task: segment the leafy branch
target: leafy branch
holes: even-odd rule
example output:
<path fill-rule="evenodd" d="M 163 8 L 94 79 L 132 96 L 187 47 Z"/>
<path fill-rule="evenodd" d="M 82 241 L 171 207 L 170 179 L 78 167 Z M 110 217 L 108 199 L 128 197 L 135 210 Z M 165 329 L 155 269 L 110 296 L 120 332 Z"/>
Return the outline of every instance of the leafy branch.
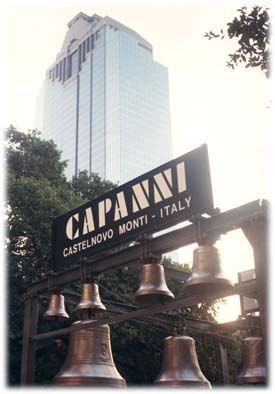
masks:
<path fill-rule="evenodd" d="M 255 5 L 249 13 L 246 6 L 238 9 L 239 15 L 233 19 L 233 21 L 227 24 L 228 27 L 225 33 L 221 28 L 220 33 L 215 33 L 212 31 L 206 32 L 204 36 L 210 40 L 214 38 L 218 38 L 223 39 L 227 35 L 229 39 L 238 38 L 239 47 L 233 54 L 229 54 L 229 59 L 226 64 L 229 68 L 233 69 L 241 63 L 245 63 L 245 68 L 254 67 L 259 67 L 265 74 L 268 79 L 270 77 L 271 69 L 270 32 L 271 26 L 268 7 L 264 9 L 261 7 Z"/>

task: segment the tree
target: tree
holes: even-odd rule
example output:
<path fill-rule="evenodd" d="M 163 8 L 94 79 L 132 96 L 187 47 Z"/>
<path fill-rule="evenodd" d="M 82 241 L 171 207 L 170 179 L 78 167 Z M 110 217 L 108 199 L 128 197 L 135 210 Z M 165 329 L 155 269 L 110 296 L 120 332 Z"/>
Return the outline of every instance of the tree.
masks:
<path fill-rule="evenodd" d="M 77 178 L 75 175 L 71 182 L 72 188 L 75 192 L 82 200 L 87 201 L 93 201 L 96 197 L 100 196 L 117 186 L 111 182 L 107 180 L 102 180 L 98 174 L 93 174 L 89 175 L 87 170 L 83 170 L 78 173 Z"/>
<path fill-rule="evenodd" d="M 6 212 L 6 235 L 7 239 L 6 248 L 6 257 L 8 277 L 8 289 L 9 313 L 8 317 L 9 337 L 9 383 L 19 383 L 22 339 L 23 317 L 24 305 L 23 298 L 24 288 L 33 280 L 39 279 L 47 272 L 53 269 L 51 259 L 50 240 L 51 234 L 51 220 L 65 211 L 80 203 L 79 198 L 69 189 L 63 172 L 66 164 L 60 160 L 60 155 L 52 141 L 41 140 L 38 131 L 32 131 L 25 134 L 10 126 L 6 132 L 7 191 Z"/>
<path fill-rule="evenodd" d="M 10 384 L 19 383 L 24 304 L 22 296 L 26 287 L 33 281 L 43 278 L 49 272 L 55 269 L 51 256 L 51 223 L 54 218 L 84 203 L 89 196 L 75 192 L 74 183 L 67 181 L 64 172 L 67 163 L 60 160 L 61 154 L 57 149 L 53 141 L 42 140 L 39 132 L 35 130 L 23 133 L 10 126 L 6 132 L 7 191 L 6 212 L 6 257 L 9 285 L 8 283 L 9 313 L 8 323 L 9 329 L 10 359 L 9 378 Z M 93 199 L 113 187 L 112 183 L 102 182 L 98 176 L 93 175 L 91 180 L 86 182 L 86 190 L 92 190 Z M 45 311 L 47 300 L 41 304 L 41 314 Z M 47 322 L 41 321 L 43 327 L 47 327 Z M 80 182 L 85 175 L 81 174 L 79 178 Z M 95 184 L 91 182 L 95 179 Z"/>
<path fill-rule="evenodd" d="M 6 156 L 7 166 L 7 210 L 8 216 L 9 252 L 14 257 L 32 259 L 32 263 L 36 268 L 37 274 L 41 275 L 41 271 L 38 267 L 42 260 L 50 257 L 50 247 L 51 223 L 54 218 L 81 203 L 81 199 L 73 192 L 64 175 L 65 162 L 60 161 L 60 154 L 52 141 L 40 140 L 40 134 L 35 130 L 25 134 L 18 131 L 11 125 L 7 131 L 7 152 Z M 34 278 L 24 277 L 25 282 Z"/>
<path fill-rule="evenodd" d="M 249 12 L 246 7 L 242 7 L 236 11 L 240 14 L 227 24 L 228 27 L 225 32 L 221 28 L 220 33 L 206 32 L 204 36 L 210 40 L 218 37 L 222 39 L 227 35 L 229 39 L 238 38 L 238 49 L 233 54 L 229 54 L 229 61 L 226 63 L 228 67 L 233 69 L 241 63 L 244 63 L 246 68 L 251 67 L 259 67 L 269 78 L 271 71 L 270 35 L 270 24 L 269 9 L 255 6 Z"/>

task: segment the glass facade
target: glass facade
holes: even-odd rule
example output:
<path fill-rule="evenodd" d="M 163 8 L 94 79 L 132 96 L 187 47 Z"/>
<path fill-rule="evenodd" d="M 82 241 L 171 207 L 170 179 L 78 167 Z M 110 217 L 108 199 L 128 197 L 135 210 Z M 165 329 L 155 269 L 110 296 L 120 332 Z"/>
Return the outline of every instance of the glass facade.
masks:
<path fill-rule="evenodd" d="M 106 178 L 106 136 L 105 113 L 105 30 L 102 29 L 96 33 L 94 44 L 94 49 L 92 55 L 93 59 L 92 70 L 92 111 L 91 109 L 92 137 L 91 162 L 91 172 L 98 173 L 101 177 Z"/>
<path fill-rule="evenodd" d="M 78 124 L 78 168 L 80 165 L 82 170 L 84 168 L 90 171 L 91 164 L 90 162 L 91 138 L 91 127 L 90 123 L 91 103 L 91 57 L 89 54 L 86 58 L 86 62 L 82 64 L 82 68 L 79 74 L 79 91 L 78 114 L 79 119 Z"/>
<path fill-rule="evenodd" d="M 67 177 L 69 178 L 84 169 L 98 174 L 102 177 L 121 184 L 171 159 L 172 151 L 170 124 L 169 89 L 167 68 L 153 60 L 151 45 L 131 30 L 110 18 L 88 17 L 81 21 L 81 14 L 79 18 L 75 17 L 75 22 L 69 24 L 70 28 L 67 39 L 68 43 L 58 56 L 58 61 L 50 67 L 39 100 L 38 117 L 41 121 L 36 125 L 44 133 L 45 137 L 53 139 L 62 153 L 62 158 L 68 160 Z"/>

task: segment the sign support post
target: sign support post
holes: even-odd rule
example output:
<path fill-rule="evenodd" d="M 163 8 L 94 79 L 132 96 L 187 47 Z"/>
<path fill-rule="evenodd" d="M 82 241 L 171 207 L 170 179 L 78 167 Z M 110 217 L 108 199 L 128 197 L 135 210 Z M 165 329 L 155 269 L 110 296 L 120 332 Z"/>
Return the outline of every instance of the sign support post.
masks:
<path fill-rule="evenodd" d="M 229 377 L 228 366 L 227 351 L 226 347 L 223 345 L 221 341 L 219 342 L 220 354 L 222 370 L 223 382 L 224 385 L 228 385 L 229 383 Z"/>
<path fill-rule="evenodd" d="M 21 367 L 21 385 L 28 385 L 34 383 L 36 362 L 36 343 L 30 339 L 37 333 L 38 322 L 39 304 L 39 299 L 37 295 L 30 295 L 25 300 L 24 320 L 23 339 L 22 352 Z"/>

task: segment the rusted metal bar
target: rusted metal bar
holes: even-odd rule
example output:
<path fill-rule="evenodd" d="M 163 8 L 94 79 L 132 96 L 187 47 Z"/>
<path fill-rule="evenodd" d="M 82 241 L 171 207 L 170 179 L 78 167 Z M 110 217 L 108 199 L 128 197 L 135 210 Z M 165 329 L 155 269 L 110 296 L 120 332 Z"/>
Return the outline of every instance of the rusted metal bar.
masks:
<path fill-rule="evenodd" d="M 257 200 L 247 204 L 216 215 L 209 218 L 203 218 L 201 225 L 201 232 L 210 235 L 224 233 L 240 228 L 243 224 L 249 220 L 266 216 L 267 201 Z M 110 255 L 98 258 L 94 257 L 89 259 L 86 266 L 87 274 L 98 274 L 130 264 L 139 262 L 140 256 L 140 245 L 135 245 Z M 152 253 L 159 254 L 163 254 L 196 242 L 194 234 L 193 224 L 191 224 L 179 229 L 169 232 L 157 237 L 148 240 L 148 249 Z M 81 279 L 81 267 L 77 266 L 57 274 L 53 276 L 53 286 L 62 287 L 66 284 Z M 48 282 L 46 278 L 32 284 L 27 290 L 34 292 L 42 292 L 48 289 Z M 169 269 L 166 274 L 169 276 Z"/>
<path fill-rule="evenodd" d="M 34 382 L 36 362 L 36 343 L 31 341 L 31 337 L 37 333 L 38 321 L 39 305 L 39 301 L 37 296 L 33 296 L 26 298 L 25 303 L 24 321 L 23 338 L 22 354 L 21 365 L 21 385 L 28 385 Z"/>

